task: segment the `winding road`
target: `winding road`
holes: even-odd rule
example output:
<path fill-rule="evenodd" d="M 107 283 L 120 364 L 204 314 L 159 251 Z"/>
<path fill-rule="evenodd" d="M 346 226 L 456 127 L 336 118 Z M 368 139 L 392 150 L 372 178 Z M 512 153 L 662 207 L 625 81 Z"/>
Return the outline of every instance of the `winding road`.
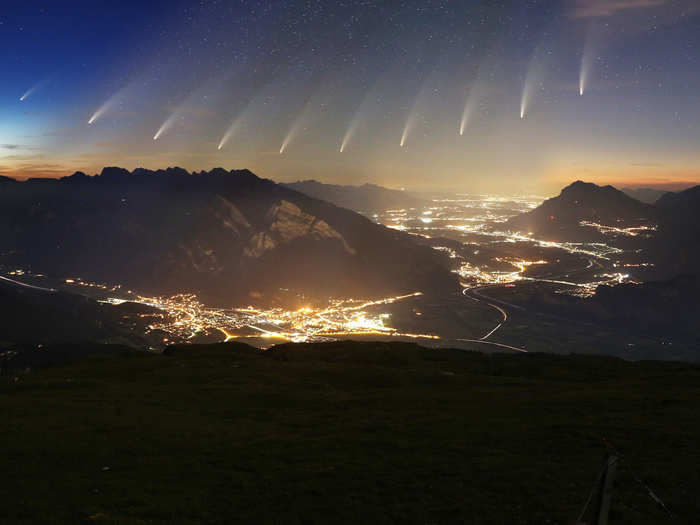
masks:
<path fill-rule="evenodd" d="M 482 302 L 501 313 L 502 319 L 494 328 L 478 339 L 455 339 L 459 341 L 486 344 L 502 348 L 504 348 L 520 352 L 527 353 L 526 349 L 505 344 L 488 341 L 488 338 L 498 331 L 508 319 L 508 314 L 504 308 L 493 303 L 497 302 L 505 306 L 520 310 L 525 310 L 522 307 L 509 303 L 491 298 L 480 293 L 479 291 L 490 286 L 482 286 L 474 288 L 464 288 L 462 292 L 464 296 L 469 298 L 477 302 Z"/>

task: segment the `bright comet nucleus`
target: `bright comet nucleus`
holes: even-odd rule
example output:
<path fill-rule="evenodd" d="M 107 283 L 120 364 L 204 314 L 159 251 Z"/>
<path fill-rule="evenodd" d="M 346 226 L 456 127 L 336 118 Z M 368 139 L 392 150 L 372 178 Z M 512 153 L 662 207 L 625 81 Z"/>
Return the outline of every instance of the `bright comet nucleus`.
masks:
<path fill-rule="evenodd" d="M 594 38 L 594 27 L 592 24 L 588 27 L 581 57 L 581 61 L 579 79 L 579 93 L 582 97 L 588 84 L 590 73 L 593 63 L 593 59 L 595 52 L 597 38 Z"/>
<path fill-rule="evenodd" d="M 348 144 L 355 133 L 358 125 L 358 118 L 353 118 L 343 138 L 340 148 L 340 153 L 343 153 Z"/>
<path fill-rule="evenodd" d="M 219 150 L 221 150 L 240 127 L 241 121 L 240 117 L 235 119 L 222 138 L 217 148 Z"/>
<path fill-rule="evenodd" d="M 528 107 L 531 97 L 531 86 L 529 81 L 526 81 L 525 85 L 524 85 L 521 99 L 520 112 L 520 118 L 523 120 L 527 112 Z"/>
<path fill-rule="evenodd" d="M 19 99 L 19 101 L 25 101 L 29 96 L 33 94 L 33 92 L 37 89 L 38 85 L 36 86 L 35 86 L 26 91 Z"/>
<path fill-rule="evenodd" d="M 403 130 L 400 142 L 400 147 L 404 147 L 408 136 L 410 132 L 413 127 L 414 121 L 414 116 L 412 113 L 407 120 Z"/>
<path fill-rule="evenodd" d="M 88 124 L 93 124 L 97 119 L 101 117 L 106 110 L 108 106 L 109 103 L 106 103 L 100 107 L 90 118 L 88 121 Z"/>
<path fill-rule="evenodd" d="M 479 96 L 477 87 L 473 86 L 466 98 L 464 106 L 460 123 L 459 131 L 459 135 L 463 136 L 467 126 L 474 112 L 476 102 Z"/>
<path fill-rule="evenodd" d="M 158 140 L 161 135 L 170 128 L 178 117 L 177 111 L 171 115 L 160 127 L 157 131 L 153 138 L 154 141 Z"/>

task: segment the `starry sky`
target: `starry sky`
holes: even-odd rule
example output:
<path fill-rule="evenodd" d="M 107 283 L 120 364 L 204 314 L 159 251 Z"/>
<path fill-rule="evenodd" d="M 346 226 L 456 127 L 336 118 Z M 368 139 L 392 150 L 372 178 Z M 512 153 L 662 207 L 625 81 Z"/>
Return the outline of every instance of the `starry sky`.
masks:
<path fill-rule="evenodd" d="M 79 170 L 95 174 L 104 166 L 161 168 L 177 165 L 191 170 L 247 168 L 264 177 L 285 181 L 313 178 L 331 183 L 354 184 L 372 182 L 394 187 L 475 191 L 553 193 L 575 179 L 626 186 L 654 186 L 676 189 L 700 182 L 700 2 L 696 0 L 460 0 L 148 1 L 88 1 L 36 2 L 29 0 L 3 6 L 0 16 L 0 45 L 3 50 L 0 89 L 0 174 L 18 178 L 63 176 Z"/>

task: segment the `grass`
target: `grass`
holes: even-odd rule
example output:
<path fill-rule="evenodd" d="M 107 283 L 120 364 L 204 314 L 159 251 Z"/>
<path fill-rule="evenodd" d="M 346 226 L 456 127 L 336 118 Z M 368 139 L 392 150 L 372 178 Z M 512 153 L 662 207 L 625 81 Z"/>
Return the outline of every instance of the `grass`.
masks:
<path fill-rule="evenodd" d="M 282 345 L 264 353 L 240 344 L 177 347 L 168 355 L 137 355 L 89 360 L 0 380 L 0 473 L 0 524 L 66 523 L 129 524 L 319 523 L 518 524 L 573 523 L 595 481 L 605 454 L 603 437 L 618 447 L 623 459 L 615 487 L 611 524 L 696 523 L 700 508 L 696 495 L 700 485 L 700 367 L 683 363 L 625 361 L 605 356 L 493 355 L 425 348 L 410 344 L 340 342 L 308 345 Z M 667 504 L 676 518 L 670 521 L 633 478 L 630 468 Z"/>

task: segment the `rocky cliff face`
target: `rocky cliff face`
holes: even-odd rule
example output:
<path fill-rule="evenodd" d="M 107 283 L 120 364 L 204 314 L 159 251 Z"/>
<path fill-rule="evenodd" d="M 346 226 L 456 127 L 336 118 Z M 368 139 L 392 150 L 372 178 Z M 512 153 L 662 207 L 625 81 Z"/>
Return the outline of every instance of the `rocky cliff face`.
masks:
<path fill-rule="evenodd" d="M 355 250 L 350 247 L 342 236 L 324 221 L 304 212 L 296 205 L 283 199 L 268 210 L 267 217 L 270 223 L 268 228 L 255 234 L 244 251 L 246 256 L 256 258 L 283 245 L 289 244 L 297 239 L 312 239 L 318 241 L 336 241 L 341 243 L 347 254 L 356 255 Z"/>

